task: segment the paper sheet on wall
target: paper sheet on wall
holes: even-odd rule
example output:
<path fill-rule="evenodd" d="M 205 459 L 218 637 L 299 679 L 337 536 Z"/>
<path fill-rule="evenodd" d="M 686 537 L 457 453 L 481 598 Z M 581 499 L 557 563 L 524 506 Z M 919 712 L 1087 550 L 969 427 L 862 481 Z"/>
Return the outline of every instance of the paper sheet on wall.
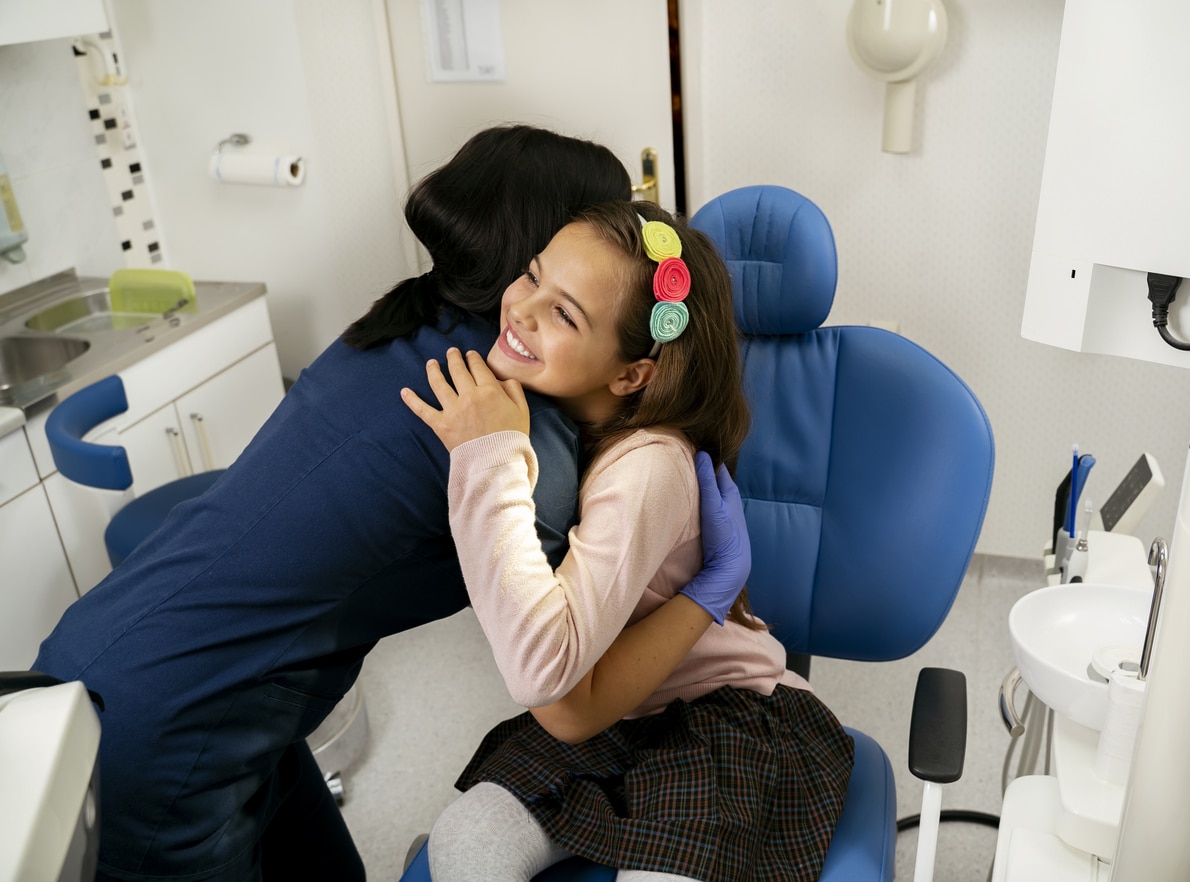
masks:
<path fill-rule="evenodd" d="M 429 80 L 433 82 L 503 82 L 505 77 L 504 51 L 499 0 L 420 0 Z"/>

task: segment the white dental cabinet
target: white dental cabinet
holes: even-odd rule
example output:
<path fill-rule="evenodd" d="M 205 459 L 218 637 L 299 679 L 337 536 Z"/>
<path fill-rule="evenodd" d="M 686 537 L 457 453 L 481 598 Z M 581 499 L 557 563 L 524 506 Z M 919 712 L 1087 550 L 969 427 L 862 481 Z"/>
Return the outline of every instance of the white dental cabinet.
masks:
<path fill-rule="evenodd" d="M 262 285 L 197 285 L 199 303 L 215 304 L 215 310 L 172 329 L 104 375 L 119 374 L 125 385 L 129 409 L 87 433 L 87 441 L 122 445 L 127 451 L 135 481 L 130 491 L 139 495 L 187 474 L 228 467 L 268 418 L 285 393 Z M 121 494 L 84 487 L 64 478 L 54 466 L 44 428 L 51 406 L 25 409 L 0 406 L 0 670 L 23 669 L 32 663 L 39 645 L 65 609 L 78 596 L 90 589 L 111 570 L 102 538 L 111 513 L 122 502 Z M 101 376 L 59 390 L 58 400 Z"/>

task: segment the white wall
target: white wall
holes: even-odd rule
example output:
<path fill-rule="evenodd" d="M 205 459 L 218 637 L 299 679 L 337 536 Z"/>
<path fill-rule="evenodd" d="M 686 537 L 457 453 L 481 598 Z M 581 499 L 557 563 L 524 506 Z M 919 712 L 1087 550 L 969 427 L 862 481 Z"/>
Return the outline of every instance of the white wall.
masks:
<path fill-rule="evenodd" d="M 0 295 L 72 267 L 83 273 L 105 276 L 124 265 L 116 228 L 77 67 L 69 40 L 56 39 L 0 47 L 0 154 L 4 157 L 20 212 L 30 239 L 23 245 L 28 259 L 16 265 L 0 259 Z"/>
<path fill-rule="evenodd" d="M 998 441 L 997 472 L 980 552 L 1034 558 L 1049 530 L 1053 490 L 1065 472 L 1071 442 L 1098 456 L 1087 494 L 1102 501 L 1143 449 L 1155 454 L 1169 485 L 1137 532 L 1145 542 L 1170 532 L 1190 434 L 1190 409 L 1167 406 L 1185 395 L 1190 377 L 1174 368 L 1059 350 L 1021 339 L 1020 327 L 1061 25 L 1061 0 L 947 0 L 951 41 L 919 88 L 914 151 L 905 157 L 879 151 L 883 86 L 863 76 L 847 55 L 843 29 L 849 5 L 841 0 L 750 0 L 743 4 L 683 0 L 690 212 L 715 193 L 752 183 L 779 183 L 799 190 L 820 204 L 833 222 L 840 253 L 840 284 L 830 323 L 896 320 L 906 335 L 931 349 L 967 380 L 988 409 Z M 400 215 L 407 179 L 385 55 L 383 0 L 216 0 L 198 5 L 175 0 L 112 0 L 113 22 L 121 42 L 148 176 L 156 197 L 168 265 L 204 278 L 266 281 L 285 374 L 292 376 L 415 261 Z M 121 263 L 101 180 L 95 177 L 86 119 L 65 40 L 0 48 L 0 141 L 31 236 L 27 265 L 0 266 L 0 293 L 71 265 L 103 274 Z M 206 177 L 207 158 L 219 139 L 243 130 L 271 149 L 302 152 L 310 161 L 306 185 L 291 191 L 219 185 Z"/>
<path fill-rule="evenodd" d="M 122 49 L 140 137 L 165 232 L 168 265 L 198 278 L 265 282 L 283 373 L 292 378 L 396 280 L 408 276 L 415 261 L 401 215 L 407 184 L 401 147 L 390 129 L 391 62 L 385 53 L 385 29 L 371 0 L 208 0 L 202 3 L 161 0 L 111 0 L 112 25 Z M 208 175 L 208 161 L 217 144 L 233 133 L 247 133 L 255 142 L 246 149 L 302 154 L 308 166 L 304 185 L 287 189 L 218 183 Z"/>
<path fill-rule="evenodd" d="M 1035 558 L 1050 530 L 1054 489 L 1068 468 L 1072 442 L 1098 457 L 1086 494 L 1102 502 L 1143 450 L 1152 452 L 1165 472 L 1167 487 L 1137 531 L 1146 546 L 1155 535 L 1170 537 L 1190 431 L 1190 409 L 1181 404 L 1190 388 L 1190 373 L 1109 356 L 1076 354 L 1021 339 L 1020 331 L 1063 10 L 1061 0 L 945 0 L 950 28 L 948 47 L 919 85 L 913 153 L 904 157 L 880 152 L 883 85 L 867 78 L 851 61 L 843 36 L 850 4 L 841 0 L 753 0 L 740 4 L 685 0 L 683 8 L 684 95 L 690 131 L 690 212 L 714 195 L 743 184 L 770 183 L 792 187 L 818 202 L 834 225 L 841 275 L 830 324 L 896 320 L 904 334 L 934 352 L 970 384 L 988 411 L 997 441 L 997 469 L 980 552 Z"/>

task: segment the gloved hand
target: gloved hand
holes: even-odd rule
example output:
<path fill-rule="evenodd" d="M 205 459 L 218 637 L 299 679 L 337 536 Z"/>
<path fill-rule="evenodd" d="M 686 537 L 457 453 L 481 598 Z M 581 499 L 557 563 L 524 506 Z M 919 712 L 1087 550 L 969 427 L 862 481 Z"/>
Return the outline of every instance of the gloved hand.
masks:
<path fill-rule="evenodd" d="M 723 464 L 715 473 L 709 455 L 699 450 L 695 457 L 695 465 L 700 487 L 701 529 L 703 548 L 703 569 L 680 591 L 709 613 L 720 626 L 744 586 L 751 569 L 751 550 L 739 490 Z"/>

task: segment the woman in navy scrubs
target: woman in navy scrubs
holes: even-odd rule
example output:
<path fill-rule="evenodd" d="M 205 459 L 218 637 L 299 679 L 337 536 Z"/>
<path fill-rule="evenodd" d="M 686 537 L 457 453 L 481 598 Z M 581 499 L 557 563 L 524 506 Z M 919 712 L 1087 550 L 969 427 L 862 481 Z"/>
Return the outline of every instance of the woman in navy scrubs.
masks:
<path fill-rule="evenodd" d="M 448 454 L 434 435 L 399 399 L 403 385 L 426 397 L 425 364 L 451 347 L 487 351 L 495 340 L 500 294 L 575 211 L 604 200 L 630 198 L 630 179 L 620 162 L 602 146 L 519 125 L 485 130 L 412 190 L 405 209 L 407 221 L 434 261 L 431 273 L 399 283 L 307 368 L 242 455 L 203 496 L 179 505 L 160 529 L 103 581 L 73 605 L 43 644 L 33 668 L 62 680 L 81 680 L 102 699 L 100 880 L 363 879 L 363 865 L 305 741 L 354 682 L 366 654 L 380 638 L 456 613 L 468 603 L 447 521 Z M 578 471 L 576 429 L 548 401 L 533 400 L 532 441 L 541 465 L 535 500 L 541 538 L 557 566 L 574 516 Z"/>

